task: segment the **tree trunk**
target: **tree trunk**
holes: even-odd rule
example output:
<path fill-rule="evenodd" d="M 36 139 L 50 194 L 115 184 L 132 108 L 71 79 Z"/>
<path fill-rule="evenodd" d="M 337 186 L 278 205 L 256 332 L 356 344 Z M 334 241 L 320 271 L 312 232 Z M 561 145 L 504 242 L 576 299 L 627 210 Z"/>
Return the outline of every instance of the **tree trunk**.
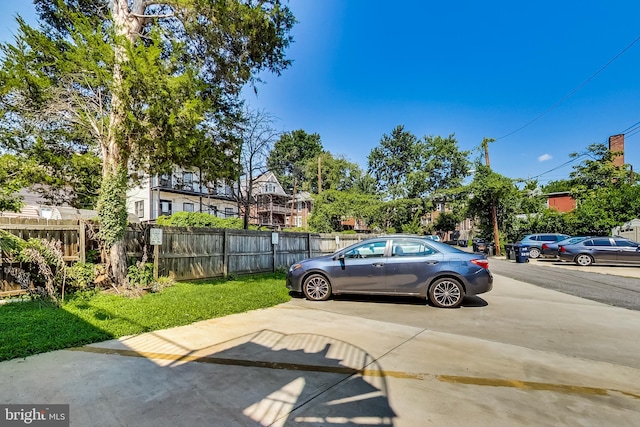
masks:
<path fill-rule="evenodd" d="M 114 83 L 112 94 L 108 134 L 101 144 L 103 159 L 103 185 L 101 189 L 102 203 L 99 204 L 99 215 L 102 221 L 101 226 L 109 228 L 104 235 L 110 258 L 110 266 L 113 279 L 117 285 L 126 285 L 127 265 L 127 259 L 124 239 L 127 222 L 126 204 L 128 149 L 125 143 L 126 139 L 122 132 L 126 116 L 126 110 L 122 99 L 123 83 L 124 79 L 121 64 L 125 63 L 128 59 L 125 46 L 115 46 L 115 62 L 113 71 Z M 133 0 L 130 11 L 128 0 L 111 0 L 109 4 L 113 18 L 116 33 L 133 43 L 142 26 L 142 16 L 146 7 L 143 0 Z"/>

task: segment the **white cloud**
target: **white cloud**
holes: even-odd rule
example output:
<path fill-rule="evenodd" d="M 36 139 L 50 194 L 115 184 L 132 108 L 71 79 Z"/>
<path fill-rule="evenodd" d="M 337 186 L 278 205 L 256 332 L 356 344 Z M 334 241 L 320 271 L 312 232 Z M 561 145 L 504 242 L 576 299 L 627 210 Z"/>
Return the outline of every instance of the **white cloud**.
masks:
<path fill-rule="evenodd" d="M 547 161 L 552 159 L 552 156 L 548 154 L 544 154 L 538 157 L 538 161 L 541 162 Z"/>

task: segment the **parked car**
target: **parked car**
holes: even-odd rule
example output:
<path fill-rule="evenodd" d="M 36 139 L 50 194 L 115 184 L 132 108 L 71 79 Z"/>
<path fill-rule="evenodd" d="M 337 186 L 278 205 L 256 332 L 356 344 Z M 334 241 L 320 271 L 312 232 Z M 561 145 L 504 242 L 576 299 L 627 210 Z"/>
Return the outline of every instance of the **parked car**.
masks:
<path fill-rule="evenodd" d="M 553 243 L 551 242 L 543 243 L 541 249 L 541 255 L 544 257 L 549 257 L 558 258 L 558 250 L 560 245 L 565 245 L 577 243 L 592 236 L 575 236 Z"/>
<path fill-rule="evenodd" d="M 428 239 L 438 242 L 442 241 L 438 235 L 425 235 L 424 238 Z"/>
<path fill-rule="evenodd" d="M 576 243 L 567 245 L 560 245 L 559 250 L 559 258 L 563 261 L 575 262 L 578 266 L 588 266 L 594 263 L 631 264 L 640 264 L 640 243 L 621 237 L 591 237 Z"/>
<path fill-rule="evenodd" d="M 524 236 L 524 237 L 515 243 L 525 245 L 529 247 L 529 258 L 533 259 L 538 258 L 541 254 L 542 248 L 542 244 L 547 243 L 554 243 L 568 238 L 572 236 L 564 234 L 554 233 L 540 233 L 536 234 L 529 234 Z"/>
<path fill-rule="evenodd" d="M 287 272 L 286 287 L 294 293 L 303 293 L 307 299 L 315 301 L 327 300 L 332 294 L 399 295 L 414 296 L 427 299 L 437 307 L 452 308 L 460 305 L 464 296 L 484 293 L 492 289 L 493 277 L 489 269 L 488 260 L 484 255 L 467 253 L 453 246 L 432 240 L 424 236 L 383 236 L 362 241 L 342 249 L 330 255 L 307 259 L 292 265 Z"/>
<path fill-rule="evenodd" d="M 485 239 L 479 238 L 477 238 L 472 240 L 472 248 L 473 252 L 477 252 L 488 253 L 489 244 Z"/>

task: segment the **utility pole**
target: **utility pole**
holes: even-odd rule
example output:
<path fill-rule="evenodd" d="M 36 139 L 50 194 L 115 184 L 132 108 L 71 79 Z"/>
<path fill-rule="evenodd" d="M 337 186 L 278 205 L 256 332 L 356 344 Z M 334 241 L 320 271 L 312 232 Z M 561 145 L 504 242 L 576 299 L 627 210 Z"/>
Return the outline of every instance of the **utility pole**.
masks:
<path fill-rule="evenodd" d="M 289 227 L 292 228 L 294 228 L 293 222 L 294 216 L 294 209 L 296 194 L 297 179 L 298 178 L 294 177 L 294 181 L 293 194 L 291 210 L 291 214 Z"/>
<path fill-rule="evenodd" d="M 498 225 L 497 218 L 497 213 L 495 203 L 492 196 L 491 204 L 492 216 L 494 238 L 495 250 L 495 255 L 500 256 L 500 246 Z M 488 143 L 496 141 L 494 140 L 496 139 L 484 137 L 482 143 L 485 153 L 485 162 L 486 166 L 490 169 L 490 164 L 488 147 Z"/>

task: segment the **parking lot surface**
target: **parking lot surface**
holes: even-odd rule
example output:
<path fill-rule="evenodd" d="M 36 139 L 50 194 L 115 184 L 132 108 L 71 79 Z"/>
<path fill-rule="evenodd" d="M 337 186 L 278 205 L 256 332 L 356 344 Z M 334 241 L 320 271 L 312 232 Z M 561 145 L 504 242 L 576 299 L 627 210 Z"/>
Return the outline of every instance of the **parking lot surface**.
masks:
<path fill-rule="evenodd" d="M 640 329 L 640 312 L 614 307 L 496 276 L 492 292 L 467 299 L 460 309 L 438 309 L 410 299 L 360 299 L 343 297 L 319 303 L 298 299 L 274 307 L 126 338 L 0 363 L 0 403 L 70 403 L 72 426 L 418 426 L 600 426 L 605 425 L 634 426 L 640 418 L 640 341 L 634 338 Z"/>

